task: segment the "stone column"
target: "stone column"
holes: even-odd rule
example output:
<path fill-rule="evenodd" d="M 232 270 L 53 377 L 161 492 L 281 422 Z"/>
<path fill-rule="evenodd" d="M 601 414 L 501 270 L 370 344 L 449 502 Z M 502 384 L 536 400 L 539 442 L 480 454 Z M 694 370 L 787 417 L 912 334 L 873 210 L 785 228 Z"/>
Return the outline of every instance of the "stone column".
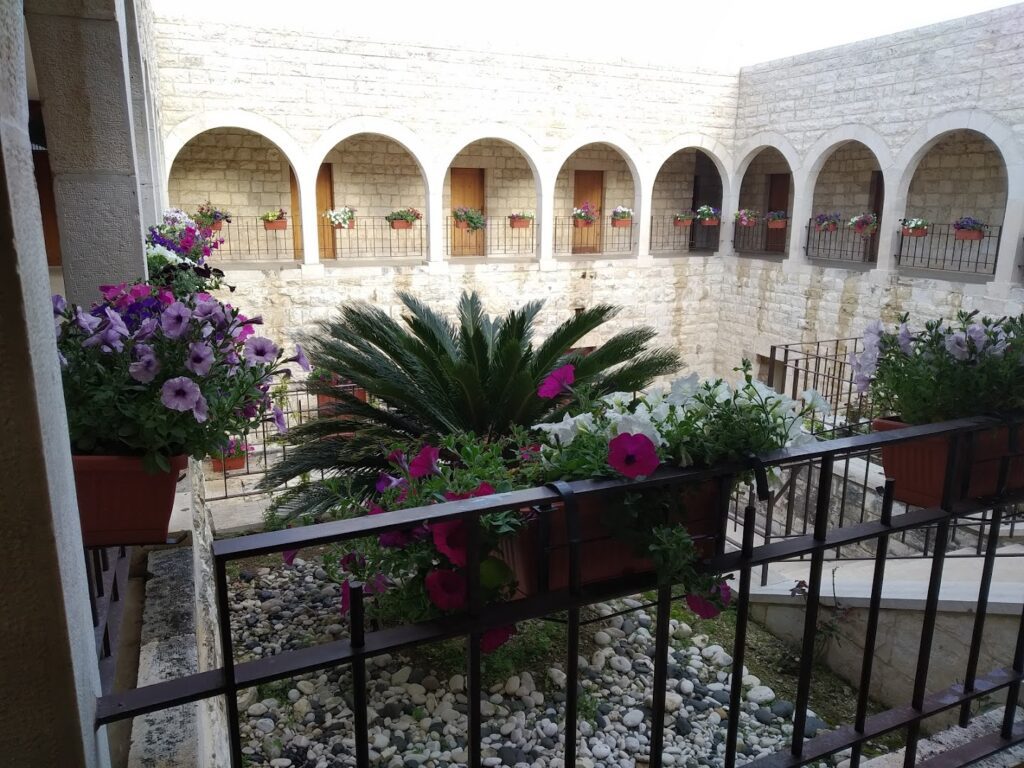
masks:
<path fill-rule="evenodd" d="M 143 237 L 128 70 L 128 60 L 122 0 L 96 0 L 83 6 L 71 0 L 25 0 L 25 15 L 38 81 L 54 184 L 65 284 L 69 298 L 77 303 L 89 303 L 96 298 L 98 285 L 145 277 Z"/>
<path fill-rule="evenodd" d="M 535 223 L 537 242 L 539 250 L 538 262 L 544 269 L 553 269 L 555 265 L 554 248 L 555 224 L 555 209 L 554 205 L 557 170 L 552 172 L 539 168 L 536 181 L 538 192 L 537 206 Z"/>
<path fill-rule="evenodd" d="M 125 29 L 127 44 L 129 82 L 140 199 L 140 212 L 144 229 L 161 218 L 163 206 L 158 201 L 158 166 L 151 141 L 153 133 L 150 128 L 149 85 L 144 67 L 136 8 L 137 0 L 125 0 Z"/>
<path fill-rule="evenodd" d="M 301 224 L 303 251 L 303 266 L 309 267 L 320 263 L 319 229 L 323 212 L 317 210 L 316 185 L 319 164 L 308 163 L 305 169 L 298 167 L 294 168 L 299 189 L 300 203 L 300 212 L 293 212 L 293 217 Z"/>
<path fill-rule="evenodd" d="M 53 328 L 45 248 L 29 139 L 22 4 L 16 0 L 0 0 L 0 253 L 0 389 L 5 439 L 0 441 L 0 535 L 6 546 L 0 562 L 0 581 L 4 586 L 5 627 L 0 636 L 0 678 L 7 694 L 0 698 L 0 718 L 11 727 L 0 728 L 0 753 L 9 765 L 107 767 L 109 763 L 105 734 L 93 728 L 99 680 L 67 428 Z"/>
<path fill-rule="evenodd" d="M 1024 236 L 1024 163 L 1007 164 L 1007 197 L 1001 232 L 1000 245 L 997 260 L 995 279 L 996 283 L 1007 286 L 1019 283 L 1021 277 L 1017 267 L 1020 262 L 1021 243 Z"/>
<path fill-rule="evenodd" d="M 788 212 L 790 218 L 787 225 L 789 232 L 788 260 L 793 265 L 806 265 L 810 263 L 805 249 L 807 234 L 807 223 L 810 218 L 813 202 L 814 186 L 805 167 L 791 169 L 791 176 L 793 187 L 793 201 L 792 210 Z"/>
<path fill-rule="evenodd" d="M 447 165 L 442 166 L 438 163 L 433 163 L 424 166 L 427 170 L 425 181 L 427 196 L 427 209 L 424 216 L 427 229 L 428 263 L 435 266 L 446 262 L 445 246 L 446 226 L 446 214 L 444 206 L 443 192 L 445 179 L 448 169 Z"/>
<path fill-rule="evenodd" d="M 651 214 L 653 207 L 653 188 L 657 173 L 656 169 L 641 175 L 636 185 L 636 191 L 634 207 L 634 226 L 638 227 L 637 250 L 638 259 L 641 263 L 648 264 L 653 263 L 650 247 L 651 231 Z"/>

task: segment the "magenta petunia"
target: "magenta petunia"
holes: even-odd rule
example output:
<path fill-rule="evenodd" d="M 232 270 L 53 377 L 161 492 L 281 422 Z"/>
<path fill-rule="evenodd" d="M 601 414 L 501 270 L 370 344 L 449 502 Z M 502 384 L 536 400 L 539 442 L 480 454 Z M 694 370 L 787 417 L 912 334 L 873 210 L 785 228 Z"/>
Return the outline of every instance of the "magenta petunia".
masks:
<path fill-rule="evenodd" d="M 378 536 L 378 542 L 381 547 L 388 548 L 405 548 L 412 540 L 410 536 L 406 531 L 399 530 L 382 533 Z M 369 502 L 368 514 L 373 515 L 385 513 L 386 509 L 375 503 Z"/>
<path fill-rule="evenodd" d="M 490 653 L 496 650 L 510 640 L 517 632 L 517 628 L 515 624 L 488 629 L 482 634 L 480 642 L 480 648 L 483 653 Z"/>
<path fill-rule="evenodd" d="M 376 482 L 375 487 L 378 493 L 383 493 L 390 489 L 404 485 L 405 481 L 404 479 L 387 473 L 381 473 Z"/>
<path fill-rule="evenodd" d="M 431 524 L 430 528 L 433 542 L 436 549 L 456 566 L 465 566 L 467 561 L 467 546 L 468 526 L 461 520 Z"/>
<path fill-rule="evenodd" d="M 622 433 L 609 441 L 608 463 L 611 467 L 625 476 L 632 479 L 649 476 L 659 466 L 659 461 L 654 443 L 646 435 Z"/>
<path fill-rule="evenodd" d="M 428 445 L 424 445 L 417 454 L 411 461 L 409 465 L 409 472 L 412 478 L 418 478 L 439 473 L 439 468 L 438 462 L 440 451 L 438 447 Z"/>
<path fill-rule="evenodd" d="M 466 603 L 466 595 L 467 587 L 465 577 L 456 571 L 448 570 L 434 570 L 427 574 L 424 580 L 424 584 L 429 598 L 434 605 L 443 611 L 454 611 L 462 609 Z"/>
<path fill-rule="evenodd" d="M 568 390 L 575 381 L 575 369 L 573 365 L 569 364 L 560 367 L 552 371 L 543 381 L 537 391 L 538 395 L 543 398 L 548 399 L 554 398 Z"/>
<path fill-rule="evenodd" d="M 688 608 L 700 618 L 705 619 L 710 619 L 714 618 L 720 614 L 720 607 L 705 597 L 700 595 L 692 594 L 687 594 L 685 598 Z"/>
<path fill-rule="evenodd" d="M 351 590 L 349 581 L 345 580 L 341 585 L 341 601 L 340 610 L 342 615 L 346 615 L 350 612 L 351 604 Z"/>
<path fill-rule="evenodd" d="M 189 411 L 194 408 L 201 394 L 199 387 L 190 379 L 186 377 L 176 377 L 165 382 L 161 389 L 161 401 L 168 409 L 180 411 Z"/>
<path fill-rule="evenodd" d="M 282 559 L 285 564 L 289 566 L 293 565 L 293 563 L 298 554 L 300 550 L 297 549 L 293 550 L 288 550 L 282 551 Z"/>

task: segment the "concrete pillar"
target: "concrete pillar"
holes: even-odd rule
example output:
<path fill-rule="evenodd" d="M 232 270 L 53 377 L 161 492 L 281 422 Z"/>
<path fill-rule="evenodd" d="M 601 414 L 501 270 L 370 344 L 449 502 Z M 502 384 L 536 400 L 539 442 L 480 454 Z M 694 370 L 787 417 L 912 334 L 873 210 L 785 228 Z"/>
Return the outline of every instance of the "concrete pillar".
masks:
<path fill-rule="evenodd" d="M 6 694 L 0 698 L 0 718 L 10 726 L 0 729 L 0 752 L 8 765 L 108 767 L 109 763 L 105 734 L 93 729 L 99 680 L 60 375 L 55 346 L 44 241 L 28 133 L 22 5 L 18 0 L 0 0 L 0 253 L 0 386 L 5 439 L 0 441 L 0 535 L 6 546 L 0 562 L 0 581 L 4 586 L 5 627 L 0 636 L 0 677 Z"/>
<path fill-rule="evenodd" d="M 636 244 L 638 259 L 641 263 L 652 263 L 653 259 L 650 250 L 651 228 L 651 212 L 653 208 L 653 186 L 658 171 L 654 170 L 641 176 L 635 184 L 636 188 L 634 218 L 634 225 L 637 229 L 637 240 Z"/>
<path fill-rule="evenodd" d="M 71 0 L 25 0 L 25 15 L 37 76 L 53 177 L 66 287 L 70 300 L 88 304 L 96 298 L 98 285 L 145 277 L 143 232 L 136 161 L 123 5 L 120 0 L 96 0 L 83 6 Z"/>
<path fill-rule="evenodd" d="M 795 265 L 804 264 L 809 264 L 805 247 L 807 235 L 807 223 L 810 218 L 813 204 L 814 186 L 805 167 L 792 169 L 791 176 L 793 183 L 793 199 L 792 210 L 788 212 L 790 219 L 788 225 L 789 233 L 788 256 L 790 262 Z"/>
<path fill-rule="evenodd" d="M 889 272 L 898 269 L 898 264 L 895 255 L 899 247 L 899 220 L 905 215 L 906 203 L 906 192 L 900 193 L 896 182 L 897 172 L 883 174 L 885 189 L 885 195 L 882 212 L 879 220 L 877 265 L 876 269 L 882 272 Z"/>
<path fill-rule="evenodd" d="M 436 163 L 427 167 L 433 169 L 427 171 L 425 182 L 427 194 L 427 209 L 425 213 L 425 221 L 427 228 L 428 262 L 435 265 L 445 262 L 446 258 L 445 252 L 446 212 L 444 206 L 443 192 L 445 179 L 448 169 L 447 165 L 442 166 Z"/>
<path fill-rule="evenodd" d="M 555 264 L 554 246 L 555 228 L 555 192 L 558 169 L 552 171 L 538 173 L 537 181 L 539 192 L 535 224 L 540 248 L 539 262 L 543 268 L 554 268 Z"/>
<path fill-rule="evenodd" d="M 1007 285 L 1019 283 L 1021 276 L 1018 267 L 1021 257 L 1021 244 L 1024 237 L 1024 163 L 1013 165 L 1007 165 L 1007 198 L 1002 225 L 1000 244 L 995 276 L 996 283 Z"/>
<path fill-rule="evenodd" d="M 125 0 L 125 30 L 127 45 L 129 82 L 140 199 L 140 211 L 144 229 L 161 218 L 163 206 L 158 201 L 158 170 L 160 166 L 156 165 L 152 142 L 149 83 L 144 69 L 136 7 L 137 0 Z"/>
<path fill-rule="evenodd" d="M 296 178 L 299 187 L 300 203 L 300 211 L 292 213 L 293 217 L 297 218 L 301 224 L 303 254 L 303 264 L 308 266 L 320 264 L 319 241 L 319 229 L 323 212 L 317 210 L 316 191 L 316 182 L 320 164 L 311 164 L 306 168 L 295 168 Z"/>

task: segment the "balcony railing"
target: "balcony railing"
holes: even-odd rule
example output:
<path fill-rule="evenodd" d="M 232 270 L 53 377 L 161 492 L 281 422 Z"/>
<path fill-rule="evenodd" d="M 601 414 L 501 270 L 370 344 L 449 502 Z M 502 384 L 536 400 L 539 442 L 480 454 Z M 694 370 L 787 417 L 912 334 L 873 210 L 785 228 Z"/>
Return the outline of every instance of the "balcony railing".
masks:
<path fill-rule="evenodd" d="M 878 238 L 877 230 L 866 238 L 844 223 L 839 224 L 835 229 L 819 229 L 812 218 L 807 225 L 807 244 L 805 250 L 809 259 L 863 263 L 872 263 L 876 261 Z"/>
<path fill-rule="evenodd" d="M 919 237 L 901 233 L 896 258 L 900 266 L 971 274 L 994 275 L 1001 236 L 1001 226 L 992 226 L 984 231 L 980 240 L 957 240 L 956 231 L 952 225 L 934 224 L 928 227 L 927 234 Z"/>
<path fill-rule="evenodd" d="M 601 505 L 625 493 L 667 488 L 677 494 L 697 484 L 719 489 L 718 499 L 704 512 L 719 515 L 713 554 L 699 566 L 711 573 L 737 572 L 735 638 L 731 651 L 733 669 L 742 669 L 749 657 L 747 640 L 753 571 L 771 563 L 805 557 L 809 562 L 792 731 L 781 751 L 745 762 L 751 766 L 801 766 L 852 749 L 852 765 L 859 764 L 863 744 L 894 730 L 905 730 L 906 764 L 913 765 L 922 722 L 937 713 L 957 709 L 966 724 L 979 701 L 1003 696 L 1005 715 L 1001 729 L 942 754 L 942 766 L 960 766 L 1024 740 L 1024 730 L 1013 722 L 1024 673 L 1024 620 L 1019 627 L 1011 664 L 982 674 L 978 669 L 994 557 L 1005 507 L 1024 500 L 1024 493 L 1004 490 L 1015 451 L 1002 459 L 998 492 L 983 500 L 961 498 L 959 478 L 974 434 L 994 426 L 1009 425 L 1016 445 L 1021 423 L 985 417 L 844 438 L 776 452 L 743 463 L 698 470 L 661 470 L 643 481 L 580 481 L 217 541 L 213 544 L 214 575 L 224 667 L 99 698 L 97 726 L 217 695 L 225 697 L 232 767 L 244 766 L 237 695 L 240 690 L 299 675 L 340 666 L 350 670 L 353 722 L 344 729 L 343 745 L 357 766 L 369 766 L 367 663 L 380 655 L 461 637 L 466 638 L 466 738 L 469 768 L 483 764 L 480 636 L 491 628 L 559 613 L 568 617 L 564 669 L 568 677 L 564 703 L 553 704 L 565 720 L 564 764 L 575 765 L 579 741 L 579 667 L 581 608 L 610 599 L 649 591 L 656 594 L 649 734 L 649 767 L 662 768 L 665 722 L 669 664 L 672 585 L 659 582 L 654 573 L 637 572 L 581 585 L 581 540 L 571 532 L 578 530 L 580 501 Z M 467 531 L 467 611 L 444 619 L 366 630 L 363 585 L 351 584 L 346 638 L 244 661 L 237 658 L 228 578 L 241 578 L 230 564 L 252 557 L 360 540 L 449 520 L 463 520 Z M 837 548 L 868 546 L 874 566 L 853 721 L 807 739 L 811 682 L 819 624 L 825 559 Z M 890 541 L 901 533 L 933 529 L 932 564 L 920 612 L 917 657 L 906 661 L 915 679 L 907 705 L 869 716 L 869 697 L 878 677 L 874 670 L 882 597 Z M 869 492 L 879 500 L 880 515 L 871 521 L 837 520 L 831 512 L 836 466 L 877 456 L 881 448 L 924 439 L 946 441 L 949 460 L 941 505 L 925 509 L 895 507 L 893 480 Z M 953 523 L 988 509 L 994 510 L 982 552 L 986 563 L 977 596 L 968 660 L 956 685 L 928 692 L 945 558 Z M 528 597 L 484 605 L 481 586 L 481 515 L 504 510 L 533 510 L 542 533 L 555 507 L 562 509 L 569 543 L 559 549 L 540 541 L 536 563 L 540 591 Z M 789 474 L 792 467 L 806 467 L 814 489 L 805 531 L 766 544 L 756 544 L 756 516 L 769 495 L 768 473 Z M 753 472 L 757 491 L 742 508 L 738 550 L 729 546 L 721 506 L 737 476 Z M 744 677 L 736 673 L 725 681 L 730 716 L 722 749 L 725 768 L 736 766 Z M 569 560 L 569 587 L 545 590 L 543 577 L 556 555 Z"/>
<path fill-rule="evenodd" d="M 211 260 L 214 265 L 224 261 L 291 261 L 302 258 L 302 226 L 300 220 L 290 217 L 286 220 L 285 229 L 267 230 L 263 220 L 255 216 L 234 216 L 230 223 L 223 223 L 221 231 L 214 233 L 214 237 L 223 238 L 223 243 L 212 255 Z"/>
<path fill-rule="evenodd" d="M 621 225 L 613 224 L 611 216 L 592 222 L 589 226 L 579 224 L 571 217 L 556 217 L 554 221 L 554 251 L 558 254 L 591 255 L 628 255 L 633 252 L 635 227 L 632 219 L 627 220 Z"/>
<path fill-rule="evenodd" d="M 321 261 L 357 259 L 424 259 L 426 255 L 426 226 L 422 220 L 412 222 L 408 229 L 394 229 L 384 217 L 357 217 L 351 223 L 352 227 L 336 227 L 324 218 L 319 221 L 318 242 Z"/>
<path fill-rule="evenodd" d="M 785 254 L 787 246 L 788 221 L 786 228 L 769 228 L 766 220 L 762 219 L 749 226 L 744 226 L 734 221 L 733 244 L 734 250 L 738 253 L 765 254 Z"/>
<path fill-rule="evenodd" d="M 456 257 L 513 256 L 533 257 L 536 253 L 537 239 L 537 228 L 533 219 L 521 220 L 522 226 L 513 227 L 507 216 L 487 216 L 485 228 L 474 231 L 458 228 L 455 218 L 448 216 L 446 220 L 445 233 L 445 255 Z"/>
<path fill-rule="evenodd" d="M 675 254 L 697 252 L 713 252 L 718 250 L 720 237 L 720 225 L 706 226 L 695 220 L 686 226 L 677 226 L 673 215 L 665 217 L 651 217 L 651 228 L 650 251 L 653 254 Z"/>

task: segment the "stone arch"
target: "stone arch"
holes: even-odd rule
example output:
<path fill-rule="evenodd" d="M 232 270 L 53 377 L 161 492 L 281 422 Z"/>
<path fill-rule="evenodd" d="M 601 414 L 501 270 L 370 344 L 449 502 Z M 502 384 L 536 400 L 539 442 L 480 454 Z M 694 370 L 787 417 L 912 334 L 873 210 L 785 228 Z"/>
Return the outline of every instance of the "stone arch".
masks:
<path fill-rule="evenodd" d="M 678 211 L 709 205 L 721 209 L 729 193 L 727 153 L 718 142 L 696 135 L 685 135 L 676 138 L 657 153 L 662 162 L 652 167 L 648 175 L 652 183 L 650 194 L 650 231 L 649 248 L 651 253 L 669 255 L 692 251 L 716 251 L 720 243 L 720 226 L 709 226 L 698 221 L 675 221 Z"/>
<path fill-rule="evenodd" d="M 418 135 L 404 126 L 391 120 L 369 116 L 357 116 L 339 121 L 323 132 L 309 150 L 310 172 L 315 173 L 317 167 L 331 150 L 346 139 L 361 134 L 379 135 L 398 144 L 410 155 L 418 167 L 429 195 L 432 166 L 432 157 L 426 145 Z"/>

